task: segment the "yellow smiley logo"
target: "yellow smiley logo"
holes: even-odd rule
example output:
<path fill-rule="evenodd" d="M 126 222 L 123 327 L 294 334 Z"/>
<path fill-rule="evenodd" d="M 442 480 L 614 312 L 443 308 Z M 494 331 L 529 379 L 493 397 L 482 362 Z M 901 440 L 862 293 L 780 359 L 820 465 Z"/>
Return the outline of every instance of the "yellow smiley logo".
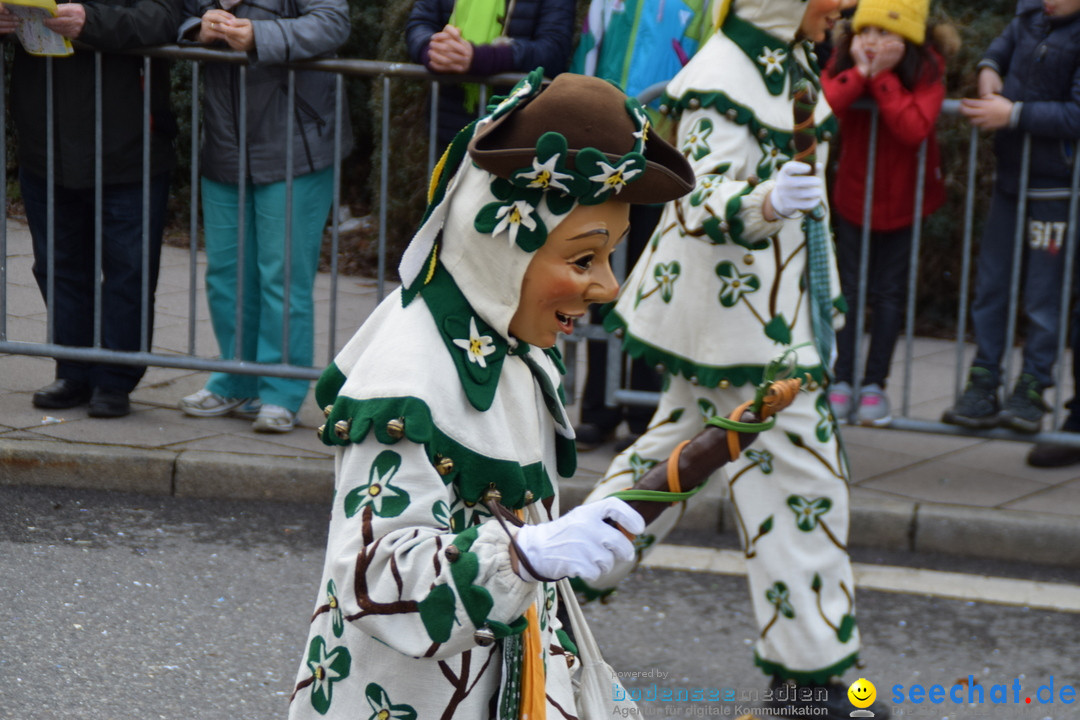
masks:
<path fill-rule="evenodd" d="M 876 688 L 870 681 L 864 678 L 859 678 L 848 688 L 848 698 L 852 705 L 857 708 L 866 708 L 873 704 L 876 697 Z"/>

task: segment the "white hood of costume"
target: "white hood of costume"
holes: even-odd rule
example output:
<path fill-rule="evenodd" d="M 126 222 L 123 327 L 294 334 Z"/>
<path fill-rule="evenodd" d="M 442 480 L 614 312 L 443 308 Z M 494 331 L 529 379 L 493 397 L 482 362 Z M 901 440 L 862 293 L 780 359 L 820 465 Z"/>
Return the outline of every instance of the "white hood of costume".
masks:
<path fill-rule="evenodd" d="M 733 0 L 730 12 L 785 42 L 790 42 L 795 39 L 808 4 L 807 0 Z"/>

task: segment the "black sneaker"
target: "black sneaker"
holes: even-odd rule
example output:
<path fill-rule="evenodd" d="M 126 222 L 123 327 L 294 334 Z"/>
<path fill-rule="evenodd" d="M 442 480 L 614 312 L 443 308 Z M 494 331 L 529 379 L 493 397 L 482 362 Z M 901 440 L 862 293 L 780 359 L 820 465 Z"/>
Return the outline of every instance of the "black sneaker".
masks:
<path fill-rule="evenodd" d="M 1000 416 L 1000 423 L 1004 426 L 1023 433 L 1036 433 L 1040 431 L 1043 416 L 1049 410 L 1042 397 L 1043 387 L 1039 381 L 1031 375 L 1025 373 L 1020 376 L 1011 395 L 1007 398 Z"/>
<path fill-rule="evenodd" d="M 852 717 L 872 717 L 876 720 L 888 720 L 892 714 L 888 707 L 876 701 L 860 711 L 855 709 L 848 696 L 849 686 L 834 681 L 824 685 L 799 685 L 791 680 L 784 680 L 774 677 L 770 685 L 772 699 L 767 705 L 771 711 L 770 715 L 785 717 L 804 717 L 823 718 L 827 720 L 848 720 Z"/>
<path fill-rule="evenodd" d="M 959 426 L 978 429 L 995 427 L 999 421 L 1000 406 L 998 396 L 998 386 L 989 370 L 979 367 L 972 367 L 969 371 L 969 377 L 964 391 L 954 406 L 943 413 L 942 422 Z"/>

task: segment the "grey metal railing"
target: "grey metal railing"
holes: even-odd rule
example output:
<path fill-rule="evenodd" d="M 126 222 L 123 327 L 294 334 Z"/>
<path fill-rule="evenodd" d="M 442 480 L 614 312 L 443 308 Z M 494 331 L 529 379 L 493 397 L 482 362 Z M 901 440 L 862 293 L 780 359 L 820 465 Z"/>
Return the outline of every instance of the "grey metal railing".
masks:
<path fill-rule="evenodd" d="M 133 52 L 143 57 L 145 86 L 149 88 L 152 57 L 191 63 L 191 68 L 190 244 L 187 354 L 154 353 L 149 346 L 149 270 L 150 219 L 149 215 L 150 139 L 150 92 L 144 92 L 142 173 L 143 191 L 142 346 L 135 352 L 106 349 L 101 343 L 102 310 L 101 283 L 95 283 L 93 344 L 87 348 L 55 344 L 53 303 L 46 303 L 46 340 L 43 344 L 8 338 L 7 206 L 0 207 L 0 353 L 50 357 L 60 359 L 311 379 L 317 379 L 322 369 L 290 363 L 288 342 L 283 349 L 282 361 L 274 364 L 199 356 L 196 346 L 197 256 L 199 229 L 199 101 L 200 66 L 204 63 L 227 63 L 240 65 L 239 104 L 238 235 L 236 333 L 235 355 L 241 356 L 243 332 L 244 207 L 246 184 L 246 72 L 249 61 L 246 53 L 195 46 L 166 45 Z M 291 136 L 295 98 L 295 71 L 303 69 L 336 74 L 333 183 L 334 195 L 331 209 L 329 334 L 327 363 L 340 351 L 336 337 L 339 235 L 337 221 L 341 195 L 341 129 L 344 118 L 344 77 L 362 77 L 382 84 L 381 154 L 379 160 L 379 195 L 386 199 L 389 184 L 391 80 L 420 82 L 431 85 L 432 108 L 429 132 L 428 175 L 434 166 L 436 153 L 435 125 L 439 86 L 444 83 L 473 82 L 481 83 L 480 110 L 486 105 L 486 83 L 511 86 L 522 76 L 516 72 L 483 78 L 470 76 L 435 76 L 420 65 L 337 58 L 287 63 L 287 135 Z M 53 106 L 52 75 L 53 59 L 47 58 L 46 119 L 48 128 L 46 153 L 47 161 L 46 294 L 54 298 L 54 215 L 55 207 L 54 144 L 55 110 Z M 101 83 L 102 53 L 95 53 L 95 229 L 95 274 L 102 276 L 102 114 Z M 380 301 L 386 294 L 387 226 L 386 201 L 379 206 L 377 292 Z M 294 157 L 292 143 L 285 143 L 285 214 L 291 218 Z M 0 52 L 0 136 L 7 138 L 5 70 Z M 292 222 L 285 224 L 285 256 L 291 258 Z M 289 306 L 289 263 L 285 263 L 284 306 Z M 283 314 L 282 338 L 289 338 L 289 314 Z M 7 168 L 6 143 L 0 145 L 0 166 Z"/>
<path fill-rule="evenodd" d="M 54 319 L 49 308 L 47 320 L 51 332 L 43 344 L 8 339 L 8 323 L 6 207 L 0 208 L 0 352 L 89 361 L 312 379 L 318 377 L 319 369 L 291 364 L 286 348 L 281 363 L 267 364 L 200 356 L 196 347 L 196 300 L 199 187 L 198 142 L 193 140 L 191 153 L 189 234 L 190 240 L 187 354 L 154 353 L 145 341 L 138 352 L 120 352 L 102 348 L 100 288 L 95 298 L 96 310 L 93 347 L 71 347 L 54 344 L 51 334 Z M 433 75 L 420 65 L 340 58 L 289 63 L 289 108 L 295 100 L 294 71 L 302 69 L 335 73 L 335 147 L 339 151 L 344 113 L 344 78 L 362 77 L 372 82 L 372 91 L 382 93 L 381 152 L 378 159 L 379 198 L 386 199 L 389 191 L 390 111 L 394 82 L 420 82 L 430 85 L 428 175 L 435 164 L 439 148 L 435 137 L 439 86 L 443 83 L 472 82 L 511 86 L 521 75 L 509 74 L 486 78 Z M 921 217 L 924 179 L 919 172 L 906 313 L 903 390 L 899 413 L 889 428 L 1023 440 L 1051 440 L 1077 444 L 1076 435 L 1052 432 L 1023 436 L 1005 430 L 973 431 L 910 415 L 913 351 L 920 246 L 924 229 Z M 964 385 L 967 320 L 974 240 L 978 151 L 977 130 L 970 129 L 961 248 L 961 275 L 957 303 L 956 358 L 954 392 L 958 395 Z M 1056 425 L 1061 419 L 1064 355 L 1068 340 L 1070 300 L 1073 286 L 1080 169 L 1077 162 L 1072 179 L 1060 321 L 1053 420 Z M 245 53 L 188 46 L 165 46 L 138 51 L 144 58 L 144 72 L 150 73 L 150 57 L 188 62 L 191 66 L 192 98 L 197 98 L 202 63 L 230 63 L 244 66 L 249 62 Z M 339 349 L 335 333 L 337 314 L 339 234 L 336 221 L 341 199 L 341 159 L 334 163 L 330 248 L 331 278 L 328 362 Z M 656 394 L 620 388 L 624 358 L 616 342 L 608 343 L 608 404 L 655 404 Z M 852 316 L 856 325 L 856 377 L 863 370 L 863 308 L 866 302 L 869 223 L 864 221 L 859 296 Z M 387 202 L 378 206 L 378 243 L 377 292 L 380 299 L 387 293 Z M 96 91 L 97 216 L 95 268 L 101 273 L 101 90 Z M 579 340 L 609 338 L 601 327 L 580 323 L 567 344 L 570 391 L 576 386 L 572 358 Z M 1014 346 L 1020 287 L 1019 263 L 1015 261 L 1009 297 L 1010 318 L 1005 348 Z M 863 217 L 868 220 L 872 200 L 877 120 L 875 108 L 868 158 L 867 193 Z M 143 147 L 144 179 L 149 173 L 149 93 L 144 102 Z M 49 254 L 52 258 L 52 217 L 54 177 L 47 179 L 49 194 Z M 613 260 L 618 278 L 626 277 L 626 250 L 620 249 Z M 198 101 L 191 102 L 192 138 L 198 138 L 200 119 Z M 5 135 L 6 88 L 0 88 L 0 134 Z M 959 100 L 946 100 L 941 113 L 947 118 L 958 116 Z M 1021 204 L 1026 203 L 1026 181 L 1031 149 L 1025 147 Z M 1018 220 L 1014 258 L 1021 257 L 1024 225 Z M 148 273 L 144 264 L 143 287 L 144 327 L 154 319 L 146 317 Z M 639 99 L 646 103 L 663 90 L 663 82 L 646 90 Z M 144 263 L 149 236 L 148 213 L 144 213 Z M 1011 351 L 1004 358 L 1006 379 L 1012 376 Z M 7 167 L 6 144 L 0 146 L 0 165 Z M 51 125 L 54 112 L 49 91 L 46 112 Z M 291 171 L 287 173 L 287 205 L 291 205 Z M 242 335 L 243 317 L 237 310 L 237 339 Z M 292 145 L 287 143 L 287 166 L 292 167 Z M 149 204 L 148 183 L 144 183 L 144 207 Z M 242 127 L 237 142 L 246 143 L 246 133 Z M 51 131 L 46 152 L 53 157 Z M 286 245 L 291 243 L 291 227 L 286 230 Z M 238 174 L 242 182 L 247 170 L 242 165 Z M 5 77 L 0 53 L 0 83 Z M 481 97 L 480 108 L 486 106 L 486 97 Z M 918 152 L 924 158 L 925 144 Z"/>
<path fill-rule="evenodd" d="M 946 424 L 936 419 L 911 417 L 911 391 L 913 386 L 914 338 L 919 262 L 924 221 L 925 160 L 928 144 L 924 141 L 918 149 L 918 175 L 916 180 L 912 240 L 905 315 L 903 386 L 900 408 L 887 427 L 894 429 L 942 434 L 977 436 L 1028 442 L 1052 442 L 1080 446 L 1078 434 L 1049 431 L 1036 434 L 1023 434 L 1004 429 L 976 430 Z M 958 293 L 954 397 L 960 396 L 966 381 L 968 344 L 966 340 L 973 258 L 978 156 L 978 130 L 971 126 L 968 141 L 967 176 L 962 234 L 960 287 Z M 1052 427 L 1059 427 L 1064 406 L 1063 389 L 1066 369 L 1065 352 L 1068 341 L 1077 237 L 1078 208 L 1080 195 L 1080 162 L 1075 162 L 1068 198 L 1070 202 L 1067 226 L 1053 398 Z M 846 321 L 855 323 L 855 377 L 861 379 L 865 365 L 865 314 L 876 157 L 879 118 L 876 104 L 861 100 L 858 106 L 872 113 L 867 153 L 866 194 L 864 198 L 858 295 Z M 1023 244 L 1026 240 L 1026 210 L 1031 149 L 1030 136 L 1025 135 L 1022 151 L 1021 181 L 1011 269 L 1003 374 L 1006 384 L 1013 376 L 1013 361 L 1020 293 Z M 625 357 L 619 350 L 617 341 L 608 344 L 608 366 L 606 370 L 605 401 L 607 405 L 656 405 L 659 393 L 635 390 L 623 387 Z M 602 327 L 586 324 L 576 327 L 571 341 L 609 339 Z M 948 99 L 943 103 L 941 116 L 954 119 L 960 117 L 960 100 Z M 659 83 L 642 92 L 637 99 L 647 103 L 663 92 L 666 83 Z M 622 281 L 626 272 L 625 253 L 621 247 L 613 263 L 617 277 Z M 575 352 L 572 344 L 568 346 L 567 368 L 574 369 Z M 1075 157 L 1080 158 L 1080 142 L 1078 138 Z M 572 388 L 576 383 L 571 376 L 566 384 Z"/>

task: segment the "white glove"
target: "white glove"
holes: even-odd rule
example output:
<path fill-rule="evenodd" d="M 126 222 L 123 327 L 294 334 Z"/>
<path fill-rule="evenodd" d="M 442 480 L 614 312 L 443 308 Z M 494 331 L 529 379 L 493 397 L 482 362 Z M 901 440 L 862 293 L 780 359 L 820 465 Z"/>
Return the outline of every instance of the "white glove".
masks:
<path fill-rule="evenodd" d="M 515 539 L 518 548 L 535 571 L 547 578 L 579 577 L 587 581 L 596 580 L 611 570 L 617 560 L 628 562 L 634 559 L 634 545 L 621 531 L 603 521 L 609 517 L 635 536 L 645 530 L 645 523 L 640 514 L 622 500 L 609 498 L 577 507 L 555 520 L 537 525 L 526 525 L 518 529 Z M 518 567 L 518 574 L 526 580 L 535 581 L 523 567 Z"/>
<path fill-rule="evenodd" d="M 815 208 L 824 201 L 825 191 L 823 180 L 815 174 L 806 174 L 812 172 L 809 164 L 798 161 L 790 161 L 781 166 L 775 180 L 775 184 L 769 196 L 774 211 L 778 216 L 788 219 L 792 219 Z"/>

